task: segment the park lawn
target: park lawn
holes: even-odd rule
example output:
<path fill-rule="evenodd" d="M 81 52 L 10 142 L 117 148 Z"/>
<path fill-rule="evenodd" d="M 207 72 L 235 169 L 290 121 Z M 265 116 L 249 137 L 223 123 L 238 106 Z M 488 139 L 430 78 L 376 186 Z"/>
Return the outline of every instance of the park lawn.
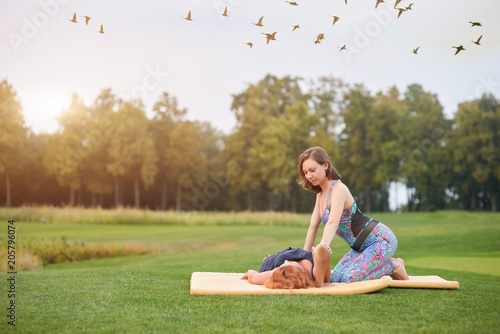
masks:
<path fill-rule="evenodd" d="M 42 270 L 18 273 L 16 277 L 17 333 L 67 333 L 80 332 L 103 333 L 168 333 L 253 332 L 270 333 L 295 332 L 304 333 L 324 331 L 347 333 L 373 332 L 436 333 L 498 333 L 500 329 L 500 277 L 497 264 L 500 257 L 500 215 L 487 213 L 440 212 L 409 214 L 372 214 L 393 229 L 400 241 L 396 255 L 405 258 L 409 275 L 438 275 L 446 279 L 460 281 L 460 290 L 387 289 L 371 294 L 347 296 L 276 295 L 272 296 L 190 296 L 189 281 L 193 271 L 245 272 L 248 268 L 259 269 L 263 254 L 276 252 L 288 246 L 299 247 L 303 245 L 307 225 L 259 224 L 153 225 L 47 224 L 18 222 L 18 241 L 66 237 L 68 241 L 133 243 L 153 247 L 154 253 L 150 255 L 122 257 L 49 265 Z M 336 237 L 333 243 L 333 265 L 349 248 Z M 1 333 L 10 329 L 4 316 L 0 326 Z M 0 295 L 7 296 L 7 284 L 0 284 Z M 5 243 L 5 234 L 1 234 L 1 242 Z"/>

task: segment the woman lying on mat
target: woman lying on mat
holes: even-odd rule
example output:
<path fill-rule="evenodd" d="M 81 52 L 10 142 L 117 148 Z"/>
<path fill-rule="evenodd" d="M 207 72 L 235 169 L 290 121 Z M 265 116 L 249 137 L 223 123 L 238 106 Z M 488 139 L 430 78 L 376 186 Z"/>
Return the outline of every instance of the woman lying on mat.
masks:
<path fill-rule="evenodd" d="M 328 246 L 320 244 L 312 252 L 297 248 L 294 249 L 290 248 L 273 255 L 267 255 L 264 259 L 259 272 L 250 269 L 241 279 L 246 280 L 253 284 L 265 285 L 267 288 L 278 289 L 294 289 L 316 287 L 321 287 L 330 282 L 331 267 L 330 262 L 332 252 Z"/>
<path fill-rule="evenodd" d="M 392 258 L 397 248 L 397 239 L 391 230 L 383 224 L 362 214 L 348 188 L 340 180 L 340 175 L 333 166 L 325 150 L 320 147 L 311 147 L 301 154 L 298 165 L 299 175 L 299 183 L 306 189 L 317 194 L 315 204 L 305 242 L 304 249 L 311 250 L 321 221 L 325 226 L 320 244 L 321 243 L 329 246 L 336 234 L 345 241 L 352 249 L 341 259 L 332 272 L 331 277 L 331 282 L 353 282 L 380 278 L 385 275 L 390 275 L 393 279 L 402 280 L 409 279 L 405 269 L 403 260 Z"/>

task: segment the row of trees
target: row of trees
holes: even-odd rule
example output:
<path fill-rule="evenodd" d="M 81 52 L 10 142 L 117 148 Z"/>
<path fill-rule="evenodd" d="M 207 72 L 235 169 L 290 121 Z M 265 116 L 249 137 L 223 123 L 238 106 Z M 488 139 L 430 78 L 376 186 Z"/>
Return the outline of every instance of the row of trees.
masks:
<path fill-rule="evenodd" d="M 0 86 L 0 186 L 5 189 L 0 198 L 5 205 L 38 204 L 101 206 L 105 207 L 128 206 L 183 210 L 269 210 L 310 211 L 315 197 L 297 185 L 297 158 L 307 147 L 319 145 L 325 148 L 364 211 L 388 211 L 389 186 L 394 182 L 403 182 L 408 190 L 408 211 L 454 208 L 479 209 L 497 211 L 500 186 L 500 111 L 499 102 L 492 94 L 460 104 L 452 120 L 446 119 L 436 95 L 425 91 L 419 84 L 409 85 L 403 95 L 394 87 L 374 95 L 361 85 L 349 85 L 334 77 L 324 77 L 308 82 L 299 78 L 267 76 L 233 97 L 232 109 L 237 121 L 234 130 L 226 136 L 205 122 L 186 120 L 186 110 L 179 107 L 175 98 L 164 92 L 153 107 L 151 118 L 146 117 L 145 105 L 139 100 L 123 101 L 115 96 L 110 89 L 104 89 L 89 107 L 75 94 L 70 105 L 59 117 L 59 131 L 52 134 L 35 134 L 24 125 L 20 102 L 13 87 L 5 80 Z"/>

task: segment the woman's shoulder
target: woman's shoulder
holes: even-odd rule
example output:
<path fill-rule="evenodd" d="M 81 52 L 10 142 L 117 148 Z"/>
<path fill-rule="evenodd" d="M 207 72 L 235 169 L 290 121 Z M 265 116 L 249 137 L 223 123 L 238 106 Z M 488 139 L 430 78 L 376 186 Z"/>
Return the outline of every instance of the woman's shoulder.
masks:
<path fill-rule="evenodd" d="M 348 187 L 340 180 L 334 180 L 332 184 L 333 186 L 333 190 L 336 191 L 349 191 Z"/>

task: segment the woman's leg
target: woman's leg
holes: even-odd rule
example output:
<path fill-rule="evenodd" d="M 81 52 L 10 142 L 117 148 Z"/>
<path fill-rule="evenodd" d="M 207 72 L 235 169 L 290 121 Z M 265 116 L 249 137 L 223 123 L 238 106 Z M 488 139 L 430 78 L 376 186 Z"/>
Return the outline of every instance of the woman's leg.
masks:
<path fill-rule="evenodd" d="M 331 254 L 332 254 L 331 250 L 328 246 L 319 244 L 321 245 L 316 246 L 312 254 L 314 262 L 313 274 L 316 282 L 321 283 L 330 283 L 331 267 Z"/>
<path fill-rule="evenodd" d="M 337 264 L 333 270 L 331 274 L 331 282 L 344 282 L 344 273 L 349 270 L 349 269 L 354 262 L 359 256 L 362 253 L 354 250 L 350 250 Z"/>
<path fill-rule="evenodd" d="M 392 259 L 397 247 L 397 241 L 391 230 L 383 224 L 378 224 L 364 243 L 368 245 L 360 252 L 352 250 L 345 255 L 337 265 L 332 273 L 332 282 L 353 282 L 365 280 L 376 279 L 386 275 L 391 275 L 395 273 L 396 266 Z"/>

